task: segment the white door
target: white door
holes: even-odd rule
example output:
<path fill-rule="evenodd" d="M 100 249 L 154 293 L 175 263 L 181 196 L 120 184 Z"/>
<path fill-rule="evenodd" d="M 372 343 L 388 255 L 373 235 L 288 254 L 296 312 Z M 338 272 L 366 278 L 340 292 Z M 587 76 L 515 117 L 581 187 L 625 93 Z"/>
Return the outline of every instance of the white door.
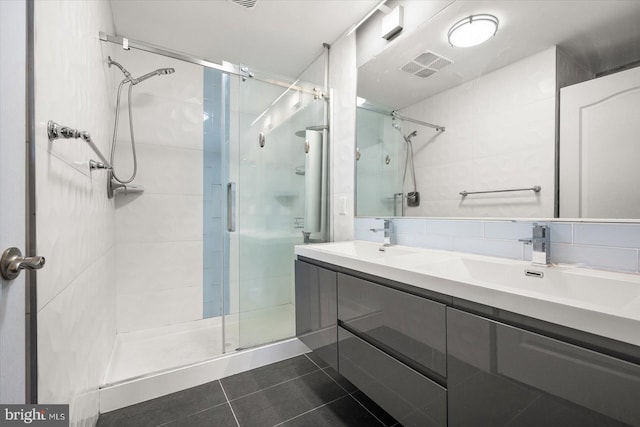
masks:
<path fill-rule="evenodd" d="M 560 216 L 564 218 L 640 218 L 640 190 L 638 186 L 640 179 L 640 67 L 638 67 L 561 89 L 560 100 Z"/>
<path fill-rule="evenodd" d="M 26 39 L 26 0 L 0 0 L 0 254 L 10 247 L 16 247 L 25 252 L 25 150 L 26 144 L 25 101 Z M 21 274 L 15 279 L 10 281 L 0 278 L 0 404 L 25 403 L 25 317 L 26 313 L 25 294 L 25 274 Z"/>

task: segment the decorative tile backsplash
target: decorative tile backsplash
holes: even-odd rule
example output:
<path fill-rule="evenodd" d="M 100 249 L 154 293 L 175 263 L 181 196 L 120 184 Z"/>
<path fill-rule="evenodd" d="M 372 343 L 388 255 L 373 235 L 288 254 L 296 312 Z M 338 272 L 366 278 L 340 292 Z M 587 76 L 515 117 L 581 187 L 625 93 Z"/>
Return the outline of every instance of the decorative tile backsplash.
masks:
<path fill-rule="evenodd" d="M 531 247 L 517 240 L 531 237 L 531 229 L 534 221 L 486 220 L 449 220 L 410 218 L 398 218 L 393 221 L 392 242 L 403 245 L 463 252 L 521 260 L 531 260 Z M 569 264 L 582 267 L 633 273 L 640 273 L 639 259 L 640 249 L 640 224 L 627 224 L 539 221 L 551 226 L 551 259 L 553 263 Z M 373 218 L 355 218 L 355 235 L 357 240 L 381 241 L 382 237 L 380 233 L 370 231 L 371 228 L 380 228 L 381 220 Z"/>

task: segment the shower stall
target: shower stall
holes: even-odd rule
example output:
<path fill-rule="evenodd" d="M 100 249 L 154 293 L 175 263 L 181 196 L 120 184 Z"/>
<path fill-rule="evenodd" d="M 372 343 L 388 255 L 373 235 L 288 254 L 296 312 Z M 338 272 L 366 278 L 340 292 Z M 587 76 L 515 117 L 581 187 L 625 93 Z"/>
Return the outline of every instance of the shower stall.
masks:
<path fill-rule="evenodd" d="M 109 59 L 116 67 L 110 67 L 119 83 L 126 70 L 136 89 L 121 99 L 116 146 L 112 159 L 113 175 L 121 177 L 114 190 L 117 306 L 117 336 L 103 385 L 113 386 L 295 336 L 294 277 L 294 245 L 327 239 L 327 205 L 328 101 L 326 95 L 326 56 L 325 52 L 295 81 L 228 64 L 215 64 L 174 52 L 129 41 L 130 50 L 116 49 Z M 139 83 L 132 76 L 144 75 L 150 70 L 167 70 L 164 76 Z M 122 38 L 101 34 L 102 42 L 122 44 Z M 133 157 L 131 135 L 134 131 L 137 160 Z M 132 175 L 137 166 L 137 171 L 132 182 L 122 182 Z M 120 89 L 113 87 L 114 99 Z"/>

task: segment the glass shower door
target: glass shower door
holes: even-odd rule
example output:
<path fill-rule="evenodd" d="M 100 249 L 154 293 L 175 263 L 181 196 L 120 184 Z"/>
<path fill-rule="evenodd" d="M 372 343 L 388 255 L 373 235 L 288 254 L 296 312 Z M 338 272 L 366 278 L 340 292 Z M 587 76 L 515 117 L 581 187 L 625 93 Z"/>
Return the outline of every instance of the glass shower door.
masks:
<path fill-rule="evenodd" d="M 237 169 L 235 173 L 237 180 L 237 231 L 237 284 L 232 282 L 231 301 L 232 311 L 237 308 L 239 348 L 247 348 L 295 336 L 294 277 L 294 246 L 307 241 L 319 239 L 324 227 L 323 211 L 326 202 L 322 196 L 325 190 L 326 164 L 323 160 L 326 155 L 324 116 L 324 100 L 315 98 L 312 85 L 299 82 L 289 88 L 253 79 L 238 78 L 237 103 L 238 130 L 236 159 L 230 161 Z"/>

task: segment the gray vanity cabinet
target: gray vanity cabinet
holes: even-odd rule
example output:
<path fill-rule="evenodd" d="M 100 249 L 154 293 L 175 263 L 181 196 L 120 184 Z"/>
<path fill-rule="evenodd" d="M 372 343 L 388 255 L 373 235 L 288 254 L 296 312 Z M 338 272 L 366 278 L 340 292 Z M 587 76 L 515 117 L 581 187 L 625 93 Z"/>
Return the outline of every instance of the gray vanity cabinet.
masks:
<path fill-rule="evenodd" d="M 405 365 L 374 346 L 357 337 L 342 327 L 338 327 L 339 365 L 339 372 L 402 424 L 406 427 L 447 426 L 447 402 L 446 389 Z"/>
<path fill-rule="evenodd" d="M 570 344 L 448 307 L 447 312 L 448 386 L 449 426 L 528 426 L 551 425 L 574 426 L 608 426 L 629 425 L 640 426 L 640 366 Z"/>
<path fill-rule="evenodd" d="M 319 357 L 335 369 L 338 370 L 337 355 L 337 298 L 336 289 L 337 283 L 336 272 L 308 263 L 295 260 L 295 291 L 296 313 L 296 336 L 311 349 Z"/>
<path fill-rule="evenodd" d="M 344 274 L 338 274 L 338 318 L 343 326 L 412 367 L 442 379 L 446 378 L 446 326 L 445 305 L 402 291 Z"/>
<path fill-rule="evenodd" d="M 447 426 L 447 406 L 446 381 L 446 306 L 415 295 L 345 274 L 338 273 L 338 340 L 339 372 L 405 426 Z"/>

